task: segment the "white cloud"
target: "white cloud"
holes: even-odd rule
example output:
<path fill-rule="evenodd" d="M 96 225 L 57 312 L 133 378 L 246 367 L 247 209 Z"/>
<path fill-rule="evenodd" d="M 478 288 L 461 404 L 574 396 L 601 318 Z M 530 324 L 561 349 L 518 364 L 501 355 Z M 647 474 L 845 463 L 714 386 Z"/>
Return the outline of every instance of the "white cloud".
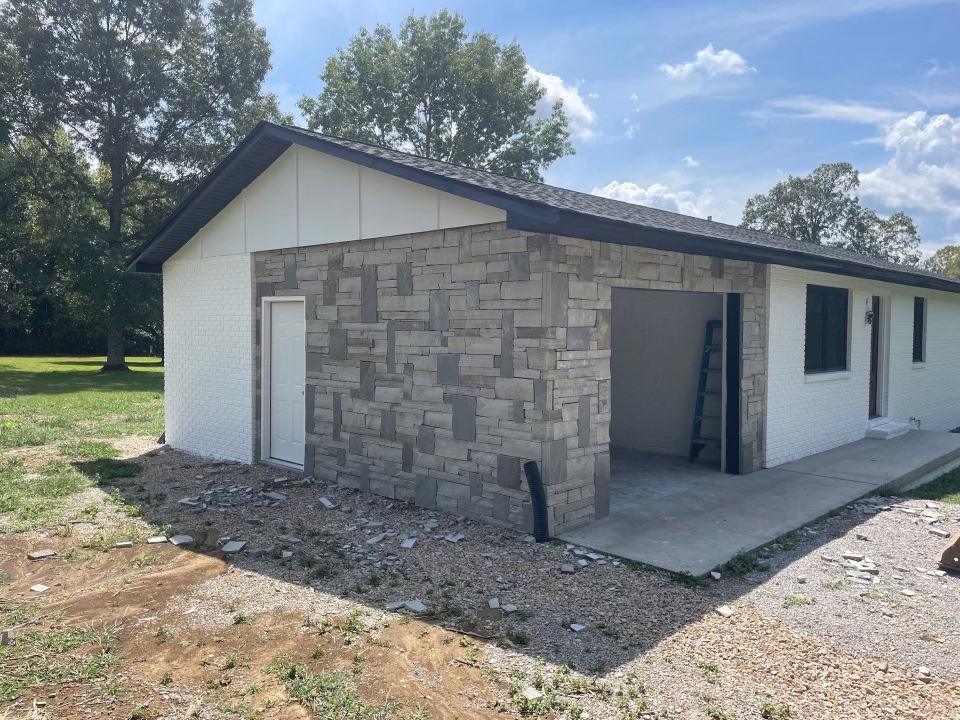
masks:
<path fill-rule="evenodd" d="M 693 61 L 674 65 L 666 64 L 660 65 L 658 69 L 671 78 L 683 80 L 691 77 L 712 78 L 723 75 L 741 75 L 756 71 L 754 67 L 749 66 L 744 58 L 736 52 L 726 49 L 715 51 L 712 44 L 708 44 L 705 48 L 697 52 Z"/>
<path fill-rule="evenodd" d="M 912 208 L 943 213 L 952 218 L 960 218 L 960 118 L 946 114 L 930 116 L 925 112 L 918 111 L 883 128 L 883 146 L 894 155 L 887 163 L 870 172 L 861 175 L 861 194 L 878 198 L 888 206 Z"/>
<path fill-rule="evenodd" d="M 625 127 L 625 134 L 627 138 L 632 140 L 639 128 L 639 125 L 631 120 L 630 118 L 624 118 L 623 123 Z"/>
<path fill-rule="evenodd" d="M 646 188 L 640 186 L 635 183 L 613 181 L 601 188 L 594 188 L 591 193 L 598 196 L 700 217 L 706 217 L 710 212 L 713 200 L 710 190 L 706 190 L 698 194 L 691 191 L 671 191 L 669 187 L 658 183 L 653 184 Z"/>
<path fill-rule="evenodd" d="M 770 101 L 761 109 L 748 112 L 752 117 L 764 121 L 775 119 L 800 120 L 826 120 L 877 125 L 884 125 L 895 122 L 904 117 L 906 113 L 889 109 L 851 101 L 836 101 L 814 96 L 804 95 Z"/>
<path fill-rule="evenodd" d="M 599 93 L 593 92 L 590 93 L 586 96 L 592 99 L 597 99 L 600 97 Z"/>
<path fill-rule="evenodd" d="M 686 167 L 691 168 L 698 167 L 701 163 L 697 160 L 690 156 L 684 156 L 681 161 Z"/>
<path fill-rule="evenodd" d="M 537 80 L 546 92 L 540 103 L 542 110 L 547 111 L 558 100 L 563 100 L 563 110 L 567 117 L 572 137 L 586 139 L 595 135 L 594 126 L 597 120 L 596 112 L 590 108 L 580 95 L 578 87 L 568 84 L 559 76 L 538 71 L 531 66 L 527 66 L 527 81 Z"/>
<path fill-rule="evenodd" d="M 952 73 L 956 70 L 956 66 L 951 64 L 946 66 L 942 66 L 937 59 L 932 59 L 927 61 L 930 66 L 925 73 L 925 76 L 930 77 Z"/>

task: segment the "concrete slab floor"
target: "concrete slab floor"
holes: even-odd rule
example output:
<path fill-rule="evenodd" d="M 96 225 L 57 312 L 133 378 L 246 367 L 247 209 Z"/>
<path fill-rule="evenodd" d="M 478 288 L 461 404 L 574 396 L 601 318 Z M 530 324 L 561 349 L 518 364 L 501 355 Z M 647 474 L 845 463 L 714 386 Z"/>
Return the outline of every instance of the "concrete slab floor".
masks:
<path fill-rule="evenodd" d="M 740 552 L 754 550 L 853 501 L 888 487 L 900 487 L 960 457 L 960 434 L 914 431 L 890 440 L 862 440 L 794 462 L 742 476 L 724 474 L 712 467 L 687 462 L 686 458 L 646 453 L 624 448 L 611 448 L 610 516 L 588 526 L 562 535 L 562 540 L 673 571 L 704 575 Z"/>

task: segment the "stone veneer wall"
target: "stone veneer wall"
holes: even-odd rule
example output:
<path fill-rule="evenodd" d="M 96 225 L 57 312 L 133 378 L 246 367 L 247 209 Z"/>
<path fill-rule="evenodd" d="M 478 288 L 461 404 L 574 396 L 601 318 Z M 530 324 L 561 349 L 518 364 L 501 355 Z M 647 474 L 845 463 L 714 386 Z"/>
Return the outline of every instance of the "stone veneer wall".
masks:
<path fill-rule="evenodd" d="M 766 266 L 513 230 L 497 224 L 255 254 L 258 319 L 263 295 L 303 295 L 306 299 L 306 473 L 350 487 L 515 528 L 531 530 L 532 518 L 522 462 L 540 461 L 548 499 L 551 535 L 581 526 L 608 514 L 609 468 L 611 287 L 743 293 L 742 428 L 741 464 L 745 473 L 761 467 L 765 385 Z"/>

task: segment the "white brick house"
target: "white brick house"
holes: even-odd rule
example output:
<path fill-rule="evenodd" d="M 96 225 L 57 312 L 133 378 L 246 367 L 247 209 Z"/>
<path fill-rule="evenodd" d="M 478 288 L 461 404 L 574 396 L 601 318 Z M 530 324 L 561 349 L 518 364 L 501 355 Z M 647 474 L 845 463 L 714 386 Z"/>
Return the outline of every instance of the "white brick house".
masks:
<path fill-rule="evenodd" d="M 954 377 L 960 346 L 960 282 L 919 270 L 713 222 L 476 171 L 264 122 L 194 192 L 130 261 L 130 270 L 163 274 L 166 351 L 166 437 L 172 446 L 205 456 L 286 465 L 349 486 L 518 528 L 530 525 L 530 496 L 520 468 L 528 459 L 541 463 L 553 532 L 583 526 L 609 512 L 610 456 L 619 447 L 660 453 L 691 454 L 741 475 L 868 437 L 894 435 L 909 429 L 948 430 L 960 425 L 960 385 Z M 705 342 L 706 322 L 715 321 L 718 335 Z"/>

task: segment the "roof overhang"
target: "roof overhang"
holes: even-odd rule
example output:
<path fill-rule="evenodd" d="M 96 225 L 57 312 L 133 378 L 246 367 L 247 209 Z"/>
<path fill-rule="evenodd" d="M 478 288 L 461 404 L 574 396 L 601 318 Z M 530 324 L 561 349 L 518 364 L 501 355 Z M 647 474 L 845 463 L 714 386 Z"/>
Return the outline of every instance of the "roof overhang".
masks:
<path fill-rule="evenodd" d="M 153 273 L 161 272 L 163 263 L 218 214 L 294 143 L 365 167 L 504 210 L 511 228 L 649 248 L 786 266 L 865 279 L 960 293 L 960 282 L 943 277 L 900 270 L 894 265 L 878 266 L 794 250 L 736 241 L 720 237 L 646 227 L 642 225 L 571 210 L 557 209 L 546 204 L 433 173 L 329 141 L 321 137 L 264 121 L 258 125 L 176 209 L 128 261 L 127 271 Z"/>

